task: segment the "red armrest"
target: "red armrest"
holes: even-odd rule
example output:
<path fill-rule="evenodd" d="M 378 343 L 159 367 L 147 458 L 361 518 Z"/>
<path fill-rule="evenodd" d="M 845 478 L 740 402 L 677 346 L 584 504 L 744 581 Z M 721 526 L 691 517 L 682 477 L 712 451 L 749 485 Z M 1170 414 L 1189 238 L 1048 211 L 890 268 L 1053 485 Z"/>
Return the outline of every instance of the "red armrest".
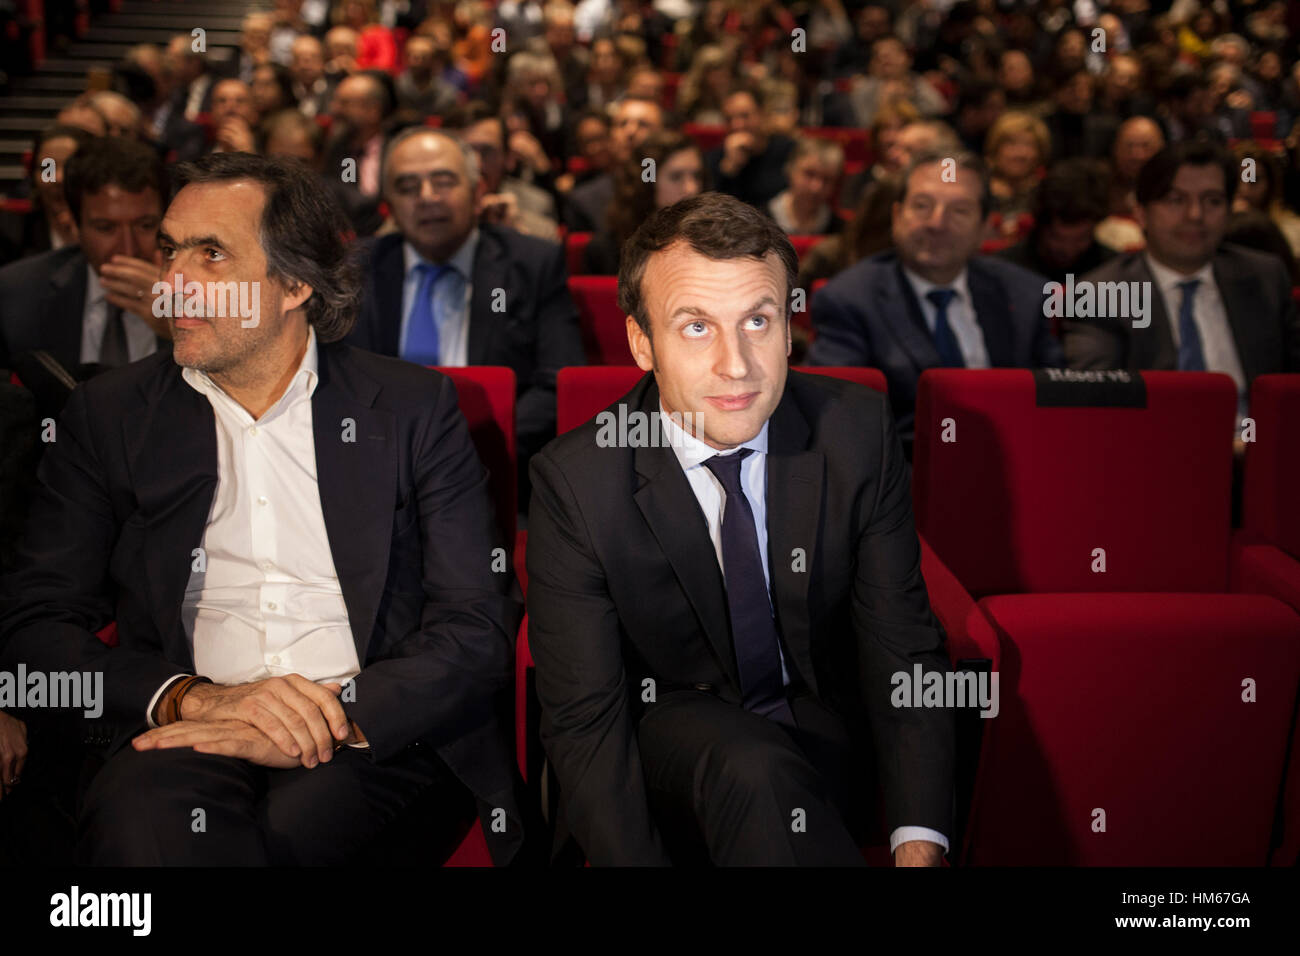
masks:
<path fill-rule="evenodd" d="M 983 658 L 990 660 L 994 671 L 1000 668 L 1000 645 L 995 631 L 984 613 L 977 607 L 973 598 L 923 537 L 918 536 L 920 541 L 922 571 L 933 611 L 946 631 L 950 660 L 955 665 L 961 659 Z"/>

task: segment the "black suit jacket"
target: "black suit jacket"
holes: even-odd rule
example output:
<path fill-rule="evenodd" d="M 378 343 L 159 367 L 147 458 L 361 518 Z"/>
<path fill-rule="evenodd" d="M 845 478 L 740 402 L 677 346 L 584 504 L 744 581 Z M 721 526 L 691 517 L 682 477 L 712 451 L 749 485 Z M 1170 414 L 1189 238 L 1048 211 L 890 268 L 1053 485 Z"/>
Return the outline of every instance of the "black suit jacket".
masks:
<path fill-rule="evenodd" d="M 312 407 L 319 492 L 324 519 L 362 670 L 355 680 L 355 701 L 342 704 L 370 740 L 372 758 L 383 762 L 413 743 L 431 746 L 478 798 L 486 836 L 498 864 L 511 859 L 522 836 L 510 750 L 496 707 L 498 692 L 509 685 L 519 606 L 506 596 L 507 575 L 491 573 L 491 555 L 499 534 L 484 469 L 475 452 L 450 380 L 435 372 L 340 345 L 319 345 L 317 382 Z M 40 468 L 41 488 L 33 505 L 17 572 L 5 579 L 0 617 L 0 657 L 45 670 L 104 671 L 104 719 L 116 750 L 144 728 L 148 702 L 168 677 L 195 667 L 180 615 L 194 549 L 200 546 L 218 481 L 216 422 L 209 400 L 185 383 L 170 354 L 158 354 L 95 378 L 73 392 Z M 110 650 L 94 634 L 115 619 L 121 644 Z M 490 813 L 503 807 L 510 821 L 505 834 L 492 833 Z M 355 441 L 341 440 L 347 419 L 355 423 Z"/>
<path fill-rule="evenodd" d="M 1215 253 L 1212 268 L 1247 384 L 1260 374 L 1300 371 L 1300 320 L 1292 297 L 1289 275 L 1281 260 L 1269 254 L 1226 243 Z M 1062 328 L 1067 364 L 1074 369 L 1176 370 L 1177 354 L 1165 303 L 1142 252 L 1120 255 L 1082 278 L 1090 282 L 1135 281 L 1151 283 L 1151 322 L 1145 329 L 1132 328 L 1132 322 L 1105 318 L 1091 321 L 1066 320 Z"/>
<path fill-rule="evenodd" d="M 811 311 L 816 333 L 809 356 L 811 365 L 877 367 L 884 373 L 901 436 L 911 439 L 918 380 L 922 371 L 942 364 L 914 290 L 904 275 L 896 253 L 887 251 L 858 263 L 831 279 L 813 298 Z M 996 257 L 976 256 L 967 263 L 967 282 L 992 368 L 1058 367 L 1063 361 L 1061 346 L 1050 334 L 1050 326 L 1043 313 L 1043 278 Z"/>
<path fill-rule="evenodd" d="M 542 447 L 555 433 L 555 379 L 560 367 L 586 364 L 576 310 L 567 288 L 563 249 L 560 244 L 526 236 L 504 227 L 479 226 L 479 241 L 473 265 L 467 353 L 467 364 L 508 366 L 515 371 L 518 386 L 517 437 L 524 458 Z M 384 355 L 397 356 L 400 342 L 404 265 L 401 234 L 389 234 L 375 240 L 365 254 L 366 278 L 362 310 L 348 342 Z M 504 289 L 504 312 L 493 311 L 494 291 Z"/>
<path fill-rule="evenodd" d="M 530 638 L 542 711 L 541 737 L 557 772 L 571 830 L 593 864 L 657 864 L 669 861 L 647 804 L 635 730 L 647 707 L 641 700 L 642 680 L 653 678 L 659 702 L 670 694 L 709 692 L 742 706 L 723 578 L 703 514 L 671 447 L 599 448 L 594 421 L 561 436 L 532 460 L 533 492 L 528 543 Z M 927 670 L 949 670 L 944 635 L 929 606 L 911 510 L 908 471 L 885 398 L 861 386 L 793 371 L 769 427 L 767 528 L 772 589 L 788 658 L 807 687 L 862 740 L 874 741 L 888 829 L 915 824 L 952 835 L 953 723 L 950 710 L 898 710 L 890 705 L 890 675 L 919 663 Z M 650 373 L 620 403 L 647 412 L 659 410 L 659 391 Z M 804 549 L 806 571 L 797 567 L 794 549 Z"/>
<path fill-rule="evenodd" d="M 86 274 L 87 260 L 78 246 L 67 246 L 16 261 L 0 270 L 0 368 L 11 368 L 13 358 L 29 351 L 42 349 L 52 354 L 66 370 L 74 371 L 80 362 L 82 326 L 87 284 Z"/>

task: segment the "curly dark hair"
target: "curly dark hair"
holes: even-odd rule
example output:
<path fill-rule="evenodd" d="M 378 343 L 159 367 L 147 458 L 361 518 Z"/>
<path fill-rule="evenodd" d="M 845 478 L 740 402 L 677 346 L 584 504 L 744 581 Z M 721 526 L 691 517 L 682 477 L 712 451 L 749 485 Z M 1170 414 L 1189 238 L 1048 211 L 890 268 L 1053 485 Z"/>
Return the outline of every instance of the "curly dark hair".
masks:
<path fill-rule="evenodd" d="M 313 291 L 305 304 L 306 316 L 322 343 L 344 339 L 355 323 L 361 288 L 361 271 L 344 238 L 350 227 L 342 208 L 309 167 L 296 159 L 264 157 L 248 153 L 213 153 L 177 167 L 173 179 L 174 193 L 191 184 L 247 180 L 261 184 L 267 192 L 260 227 L 261 244 L 267 260 L 268 277 L 283 283 L 306 283 Z"/>

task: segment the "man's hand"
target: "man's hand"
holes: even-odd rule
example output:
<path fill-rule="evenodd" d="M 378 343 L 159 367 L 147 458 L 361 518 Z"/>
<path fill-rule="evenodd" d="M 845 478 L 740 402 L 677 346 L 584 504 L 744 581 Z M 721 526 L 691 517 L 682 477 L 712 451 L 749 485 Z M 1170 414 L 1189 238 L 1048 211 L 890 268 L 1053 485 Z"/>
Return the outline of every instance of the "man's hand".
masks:
<path fill-rule="evenodd" d="M 894 854 L 895 865 L 899 867 L 908 866 L 937 867 L 941 865 L 943 856 L 943 847 L 939 844 L 923 840 L 913 840 L 902 843 L 898 846 Z"/>
<path fill-rule="evenodd" d="M 225 150 L 232 152 L 256 152 L 253 134 L 247 122 L 240 117 L 232 116 L 221 123 L 215 135 L 215 144 Z"/>
<path fill-rule="evenodd" d="M 725 175 L 734 176 L 747 164 L 755 151 L 756 139 L 751 133 L 744 131 L 728 134 L 723 143 L 723 153 L 720 163 L 721 170 Z"/>
<path fill-rule="evenodd" d="M 481 223 L 499 225 L 516 229 L 518 216 L 518 208 L 516 196 L 510 193 L 485 194 L 479 202 L 478 211 Z"/>
<path fill-rule="evenodd" d="M 532 133 L 526 130 L 514 130 L 509 135 L 508 148 L 510 153 L 520 162 L 530 167 L 540 175 L 545 175 L 550 171 L 551 163 L 539 141 Z"/>
<path fill-rule="evenodd" d="M 318 685 L 296 673 L 239 685 L 195 684 L 182 700 L 181 722 L 206 722 L 241 721 L 254 727 L 271 740 L 285 756 L 310 768 L 332 759 L 334 740 L 346 740 L 349 733 L 348 720 L 338 699 L 342 687 L 338 684 Z"/>
<path fill-rule="evenodd" d="M 211 721 L 182 720 L 147 732 L 135 738 L 132 743 L 137 751 L 191 747 L 197 752 L 241 758 L 262 766 L 280 769 L 292 769 L 300 764 L 299 758 L 287 756 L 263 731 L 241 720 L 230 719 Z"/>
<path fill-rule="evenodd" d="M 0 800 L 20 782 L 28 750 L 26 726 L 22 721 L 0 711 Z"/>
<path fill-rule="evenodd" d="M 166 339 L 171 339 L 170 326 L 165 317 L 156 317 L 153 312 L 154 299 L 153 288 L 158 280 L 161 268 L 161 258 L 154 262 L 119 254 L 115 254 L 101 266 L 99 276 L 106 293 L 106 299 L 112 304 L 141 318 L 155 334 Z"/>

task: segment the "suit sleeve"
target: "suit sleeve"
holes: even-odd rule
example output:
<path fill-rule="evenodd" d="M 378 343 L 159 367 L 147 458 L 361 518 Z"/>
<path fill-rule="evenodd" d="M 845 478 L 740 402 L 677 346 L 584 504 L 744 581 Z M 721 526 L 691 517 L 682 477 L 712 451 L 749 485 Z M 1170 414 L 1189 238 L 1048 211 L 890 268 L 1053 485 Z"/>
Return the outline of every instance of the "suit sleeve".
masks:
<path fill-rule="evenodd" d="M 1126 346 L 1119 333 L 1093 322 L 1070 320 L 1064 322 L 1062 334 L 1065 366 L 1074 370 L 1100 370 L 1121 369 L 1126 367 Z"/>
<path fill-rule="evenodd" d="M 1282 332 L 1285 345 L 1282 363 L 1284 372 L 1293 373 L 1300 372 L 1300 313 L 1297 309 L 1287 270 L 1279 263 L 1277 271 L 1279 276 L 1278 284 L 1282 305 Z"/>
<path fill-rule="evenodd" d="M 563 246 L 550 243 L 551 255 L 537 266 L 536 284 L 537 353 L 530 382 L 523 383 L 517 406 L 517 431 L 522 453 L 526 455 L 536 452 L 556 433 L 556 377 L 560 368 L 586 364 L 576 308 L 568 291 Z"/>
<path fill-rule="evenodd" d="M 951 837 L 953 833 L 954 715 L 948 708 L 894 707 L 892 675 L 902 671 L 910 676 L 918 663 L 925 673 L 950 671 L 943 630 L 932 613 L 920 567 L 920 547 L 913 521 L 907 467 L 887 403 L 880 402 L 880 475 L 877 497 L 858 543 L 858 563 L 852 603 L 852 618 L 859 649 L 860 680 L 870 722 L 884 800 L 887 833 L 901 826 L 927 827 Z"/>
<path fill-rule="evenodd" d="M 873 364 L 863 318 L 836 294 L 828 288 L 823 288 L 812 297 L 812 320 L 816 334 L 810 350 L 809 364 L 816 366 L 869 366 Z"/>
<path fill-rule="evenodd" d="M 32 670 L 102 672 L 104 676 L 104 717 L 130 723 L 143 723 L 147 705 L 160 686 L 180 670 L 160 653 L 104 645 L 94 633 L 115 620 L 114 591 L 109 570 L 113 549 L 121 530 L 115 518 L 105 468 L 93 441 L 97 426 L 92 422 L 86 385 L 73 391 L 39 466 L 40 481 L 28 518 L 26 535 L 18 555 L 17 570 L 6 578 L 0 596 L 0 655 L 7 667 L 22 661 Z"/>
<path fill-rule="evenodd" d="M 419 738 L 437 746 L 460 737 L 491 718 L 495 695 L 511 680 L 514 637 L 520 614 L 518 603 L 506 597 L 507 575 L 492 571 L 492 551 L 500 542 L 487 482 L 487 473 L 476 454 L 451 381 L 442 377 L 440 389 L 413 447 L 414 494 L 418 503 L 424 600 L 419 627 L 399 644 L 393 656 L 367 664 L 355 679 L 355 700 L 343 703 L 346 714 L 358 724 L 370 742 L 373 759 L 383 760 Z"/>
<path fill-rule="evenodd" d="M 543 455 L 534 458 L 531 465 L 533 491 L 528 542 L 530 647 L 536 664 L 536 684 L 541 707 L 541 737 L 558 775 L 570 828 L 593 865 L 667 865 L 670 861 L 651 818 L 628 694 L 616 608 L 606 586 L 603 568 L 593 553 L 585 521 L 562 473 Z"/>

